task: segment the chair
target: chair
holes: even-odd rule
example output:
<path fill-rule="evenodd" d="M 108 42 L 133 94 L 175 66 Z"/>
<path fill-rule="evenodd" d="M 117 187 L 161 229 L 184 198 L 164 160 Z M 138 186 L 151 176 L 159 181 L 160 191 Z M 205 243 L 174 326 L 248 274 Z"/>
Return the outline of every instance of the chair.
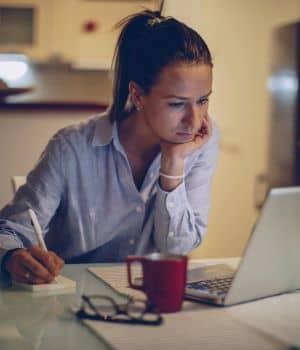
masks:
<path fill-rule="evenodd" d="M 11 179 L 13 191 L 14 195 L 16 193 L 19 187 L 26 183 L 26 176 L 13 176 Z"/>

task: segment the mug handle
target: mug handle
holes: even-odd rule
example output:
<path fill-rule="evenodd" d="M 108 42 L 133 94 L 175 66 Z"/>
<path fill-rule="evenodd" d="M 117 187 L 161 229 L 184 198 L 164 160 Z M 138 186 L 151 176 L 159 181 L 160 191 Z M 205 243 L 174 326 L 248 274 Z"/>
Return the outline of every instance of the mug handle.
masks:
<path fill-rule="evenodd" d="M 126 261 L 127 266 L 127 270 L 128 282 L 130 287 L 135 289 L 142 290 L 144 289 L 144 281 L 143 283 L 141 284 L 135 284 L 132 282 L 131 267 L 132 263 L 135 262 L 140 262 L 143 268 L 144 258 L 145 257 L 137 256 L 127 256 Z M 144 280 L 144 278 L 143 277 L 143 282 Z"/>

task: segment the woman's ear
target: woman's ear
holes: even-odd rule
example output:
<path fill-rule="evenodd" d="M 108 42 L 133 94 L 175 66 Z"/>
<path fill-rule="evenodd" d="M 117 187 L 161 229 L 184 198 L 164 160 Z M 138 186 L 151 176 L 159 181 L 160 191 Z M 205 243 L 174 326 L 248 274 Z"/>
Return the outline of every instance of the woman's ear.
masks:
<path fill-rule="evenodd" d="M 142 100 L 143 94 L 143 90 L 136 82 L 132 81 L 130 81 L 129 84 L 128 89 L 129 87 L 129 97 L 134 107 L 139 111 L 143 109 L 143 104 Z"/>

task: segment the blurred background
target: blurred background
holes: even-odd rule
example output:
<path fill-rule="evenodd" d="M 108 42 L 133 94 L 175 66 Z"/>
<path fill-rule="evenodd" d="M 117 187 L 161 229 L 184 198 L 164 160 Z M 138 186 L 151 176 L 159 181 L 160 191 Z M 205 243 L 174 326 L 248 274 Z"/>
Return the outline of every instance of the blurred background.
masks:
<path fill-rule="evenodd" d="M 210 104 L 210 113 L 219 126 L 221 133 L 221 145 L 219 161 L 213 184 L 213 196 L 208 233 L 202 245 L 192 253 L 193 257 L 228 257 L 241 255 L 266 195 L 270 187 L 300 185 L 300 104 L 299 92 L 300 58 L 300 0 L 184 0 L 165 0 L 163 14 L 173 16 L 193 27 L 203 36 L 212 52 L 214 61 L 214 80 L 213 93 Z M 111 99 L 111 62 L 118 31 L 111 29 L 120 19 L 143 8 L 159 9 L 159 0 L 0 0 L 0 158 L 1 162 L 0 181 L 0 207 L 4 206 L 12 197 L 11 177 L 15 175 L 26 175 L 34 165 L 50 137 L 59 129 L 67 125 L 79 122 L 106 109 Z"/>

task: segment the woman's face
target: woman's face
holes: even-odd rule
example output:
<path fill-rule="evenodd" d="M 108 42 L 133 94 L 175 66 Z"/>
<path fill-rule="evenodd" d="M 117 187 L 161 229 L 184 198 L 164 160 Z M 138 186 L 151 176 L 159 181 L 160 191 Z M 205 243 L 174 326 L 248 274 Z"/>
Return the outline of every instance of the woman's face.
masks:
<path fill-rule="evenodd" d="M 178 63 L 167 66 L 163 69 L 156 84 L 152 88 L 148 94 L 142 94 L 140 101 L 141 103 L 141 116 L 155 138 L 174 143 L 183 143 L 191 141 L 197 132 L 201 129 L 203 118 L 207 115 L 208 109 L 208 100 L 212 90 L 212 66 L 205 64 L 196 64 Z"/>

